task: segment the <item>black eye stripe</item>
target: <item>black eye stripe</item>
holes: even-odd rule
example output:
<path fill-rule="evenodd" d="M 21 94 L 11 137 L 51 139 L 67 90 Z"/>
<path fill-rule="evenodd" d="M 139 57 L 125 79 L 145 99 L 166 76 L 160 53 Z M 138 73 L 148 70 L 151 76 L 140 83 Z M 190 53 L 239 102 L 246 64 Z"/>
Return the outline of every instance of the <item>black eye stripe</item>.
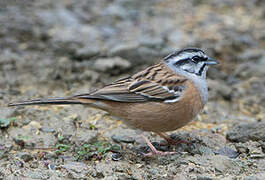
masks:
<path fill-rule="evenodd" d="M 192 56 L 192 60 L 196 62 L 202 61 L 206 61 L 207 59 L 208 58 L 198 56 L 194 56 L 193 58 Z"/>
<path fill-rule="evenodd" d="M 174 63 L 176 65 L 183 65 L 189 63 L 189 59 L 183 59 L 181 60 L 180 60 Z"/>

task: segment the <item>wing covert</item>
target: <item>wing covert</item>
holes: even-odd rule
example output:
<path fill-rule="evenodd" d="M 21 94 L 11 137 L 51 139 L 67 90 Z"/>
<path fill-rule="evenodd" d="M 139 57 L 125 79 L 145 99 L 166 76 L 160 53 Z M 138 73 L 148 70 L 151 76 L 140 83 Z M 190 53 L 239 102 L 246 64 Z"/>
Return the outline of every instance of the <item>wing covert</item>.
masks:
<path fill-rule="evenodd" d="M 162 64 L 158 64 L 138 73 L 133 76 L 125 78 L 118 80 L 113 83 L 108 85 L 101 89 L 89 94 L 79 95 L 78 98 L 95 99 L 109 100 L 113 101 L 134 103 L 138 102 L 157 101 L 162 101 L 168 103 L 170 103 L 178 101 L 184 91 L 185 91 L 186 87 L 185 81 L 188 79 L 181 77 L 177 76 L 174 72 L 168 71 Z"/>

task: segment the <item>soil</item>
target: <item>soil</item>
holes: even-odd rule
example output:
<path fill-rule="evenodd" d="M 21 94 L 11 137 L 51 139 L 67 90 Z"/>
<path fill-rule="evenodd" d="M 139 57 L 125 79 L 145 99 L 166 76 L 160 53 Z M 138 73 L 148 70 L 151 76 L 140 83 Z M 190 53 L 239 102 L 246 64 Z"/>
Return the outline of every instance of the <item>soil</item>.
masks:
<path fill-rule="evenodd" d="M 265 31 L 265 2 L 261 0 L 246 1 L 210 0 L 175 1 L 169 0 L 67 0 L 58 1 L 45 0 L 39 1 L 12 0 L 0 2 L 0 175 L 0 179 L 196 179 L 200 180 L 221 179 L 246 179 L 250 180 L 265 179 Z M 174 155 L 148 158 L 142 155 L 150 150 L 137 133 L 103 111 L 79 105 L 67 106 L 53 106 L 7 107 L 8 102 L 45 97 L 61 97 L 88 92 L 101 87 L 116 79 L 132 74 L 156 62 L 173 51 L 186 47 L 198 47 L 203 49 L 211 56 L 216 58 L 221 64 L 208 70 L 208 78 L 210 99 L 197 120 L 181 129 L 169 133 L 170 137 L 180 140 L 188 140 L 190 144 L 180 144 L 168 146 L 162 145 L 164 141 L 151 132 L 145 134 L 159 150 L 180 152 Z"/>

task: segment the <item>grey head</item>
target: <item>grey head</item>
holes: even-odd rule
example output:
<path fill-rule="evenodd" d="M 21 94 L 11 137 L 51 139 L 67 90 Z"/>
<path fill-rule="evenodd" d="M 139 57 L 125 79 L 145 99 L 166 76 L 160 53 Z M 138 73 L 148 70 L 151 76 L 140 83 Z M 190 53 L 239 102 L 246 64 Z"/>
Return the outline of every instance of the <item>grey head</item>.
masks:
<path fill-rule="evenodd" d="M 211 58 L 206 55 L 201 49 L 195 48 L 188 48 L 181 50 L 173 53 L 164 58 L 164 60 L 170 68 L 183 75 L 188 75 L 197 76 L 201 78 L 206 78 L 206 73 L 208 69 L 209 66 L 218 64 L 218 62 Z"/>
<path fill-rule="evenodd" d="M 181 50 L 173 53 L 164 58 L 164 62 L 174 71 L 178 74 L 186 77 L 193 81 L 194 83 L 200 91 L 203 103 L 206 104 L 206 103 L 208 99 L 208 87 L 206 79 L 206 73 L 208 69 L 209 66 L 219 64 L 218 62 L 211 58 L 206 55 L 201 49 L 195 48 L 188 48 Z"/>

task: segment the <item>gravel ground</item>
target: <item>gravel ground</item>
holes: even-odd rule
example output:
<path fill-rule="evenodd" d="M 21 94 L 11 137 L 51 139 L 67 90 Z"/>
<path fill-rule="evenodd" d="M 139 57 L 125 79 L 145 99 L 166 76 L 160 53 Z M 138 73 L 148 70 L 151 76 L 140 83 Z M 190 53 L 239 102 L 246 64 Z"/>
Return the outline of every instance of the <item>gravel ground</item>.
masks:
<path fill-rule="evenodd" d="M 0 2 L 0 179 L 181 179 L 196 179 L 200 180 L 223 179 L 241 179 L 252 180 L 265 179 L 265 43 L 265 2 L 261 0 L 246 1 L 212 0 L 183 0 L 177 1 L 167 0 L 41 0 L 41 1 L 12 0 Z M 162 146 L 161 139 L 150 133 L 146 134 L 159 149 L 180 152 L 173 156 L 145 158 L 141 154 L 149 150 L 135 132 L 104 112 L 78 105 L 72 106 L 38 106 L 10 108 L 6 106 L 10 101 L 44 97 L 66 96 L 90 91 L 121 77 L 131 74 L 155 62 L 174 50 L 189 46 L 195 46 L 205 49 L 207 53 L 219 60 L 222 64 L 217 67 L 210 69 L 208 73 L 210 100 L 196 121 L 181 129 L 170 133 L 173 138 L 190 141 L 191 145 Z"/>

